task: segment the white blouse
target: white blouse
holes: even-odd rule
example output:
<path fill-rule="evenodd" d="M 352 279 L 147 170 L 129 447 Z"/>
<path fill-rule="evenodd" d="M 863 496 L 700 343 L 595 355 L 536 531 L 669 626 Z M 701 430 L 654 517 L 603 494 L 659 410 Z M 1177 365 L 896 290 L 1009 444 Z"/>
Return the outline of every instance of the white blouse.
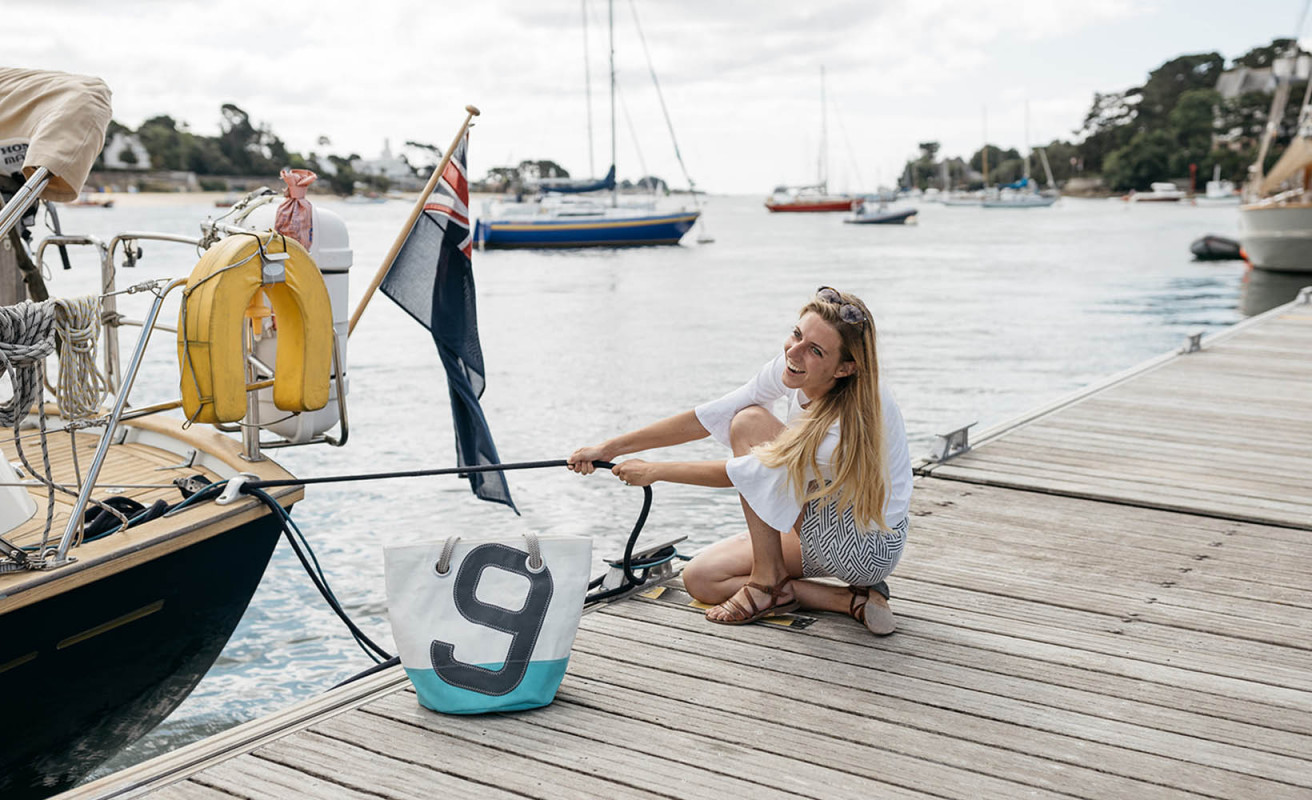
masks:
<path fill-rule="evenodd" d="M 728 446 L 731 421 L 738 412 L 752 405 L 758 405 L 772 411 L 776 400 L 787 397 L 786 425 L 791 425 L 803 411 L 802 404 L 810 402 L 800 390 L 787 388 L 782 380 L 786 357 L 781 352 L 776 358 L 764 365 L 757 375 L 739 388 L 714 401 L 698 405 L 694 410 L 698 419 L 716 441 Z M 782 531 L 791 530 L 802 510 L 784 467 L 767 468 L 753 453 L 729 459 L 727 466 L 728 477 L 753 510 L 772 528 Z M 908 515 L 912 487 L 912 470 L 904 424 L 898 405 L 886 384 L 881 383 L 881 404 L 887 459 L 886 464 L 889 493 L 884 510 L 885 521 L 890 528 L 896 528 Z M 840 436 L 839 425 L 836 421 L 828 431 L 817 452 L 817 459 L 823 480 L 832 480 L 831 460 Z"/>

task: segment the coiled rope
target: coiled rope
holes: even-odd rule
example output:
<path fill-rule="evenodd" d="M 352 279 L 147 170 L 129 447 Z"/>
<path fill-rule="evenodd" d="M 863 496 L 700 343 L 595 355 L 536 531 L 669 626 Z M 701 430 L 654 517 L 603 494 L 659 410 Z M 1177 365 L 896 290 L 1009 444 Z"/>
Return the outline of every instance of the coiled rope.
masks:
<path fill-rule="evenodd" d="M 0 306 L 0 377 L 8 374 L 13 390 L 11 398 L 0 404 L 0 424 L 12 429 L 17 454 L 29 473 L 47 487 L 46 517 L 40 549 L 44 553 L 53 521 L 55 491 L 76 496 L 76 491 L 54 481 L 50 464 L 43 394 L 46 358 L 55 351 L 58 337 L 61 353 L 57 396 L 62 415 L 67 419 L 92 416 L 98 411 L 107 391 L 107 382 L 95 368 L 96 344 L 100 331 L 100 302 L 97 296 L 82 297 L 40 302 L 25 301 L 12 306 Z M 20 432 L 22 423 L 33 406 L 37 407 L 43 470 L 39 471 L 30 464 L 22 447 Z M 110 512 L 126 525 L 128 519 L 118 510 L 92 499 L 92 503 Z"/>
<path fill-rule="evenodd" d="M 96 367 L 98 343 L 101 331 L 101 303 L 96 295 L 54 300 L 54 329 L 59 341 L 58 406 L 63 419 L 82 419 L 97 415 L 109 392 L 108 380 Z"/>
<path fill-rule="evenodd" d="M 13 388 L 13 397 L 0 405 L 0 424 L 15 429 L 41 395 L 44 373 L 44 360 L 55 350 L 54 323 L 54 303 L 47 301 L 39 303 L 25 301 L 16 305 L 0 307 L 0 375 L 8 374 Z"/>

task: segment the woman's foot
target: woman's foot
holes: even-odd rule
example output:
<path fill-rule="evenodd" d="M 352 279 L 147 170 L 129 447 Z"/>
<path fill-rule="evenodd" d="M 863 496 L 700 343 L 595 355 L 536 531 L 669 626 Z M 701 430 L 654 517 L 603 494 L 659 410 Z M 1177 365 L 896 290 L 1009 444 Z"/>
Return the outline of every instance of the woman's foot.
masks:
<path fill-rule="evenodd" d="M 789 577 L 785 577 L 773 586 L 749 582 L 727 600 L 709 609 L 705 615 L 707 620 L 718 624 L 735 625 L 747 624 L 768 617 L 789 613 L 797 609 L 799 605 Z"/>
<path fill-rule="evenodd" d="M 890 609 L 885 595 L 875 587 L 862 587 L 848 586 L 852 596 L 849 611 L 851 616 L 863 624 L 875 635 L 885 636 L 895 632 L 896 622 Z"/>

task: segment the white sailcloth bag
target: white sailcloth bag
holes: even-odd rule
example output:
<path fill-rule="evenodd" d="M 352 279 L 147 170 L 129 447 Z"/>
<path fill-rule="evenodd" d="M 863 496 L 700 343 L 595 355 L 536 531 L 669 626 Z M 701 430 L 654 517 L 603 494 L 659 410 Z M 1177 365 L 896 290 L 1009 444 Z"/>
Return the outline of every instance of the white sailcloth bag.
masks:
<path fill-rule="evenodd" d="M 424 706 L 443 713 L 470 714 L 528 709 L 550 704 L 565 673 L 589 583 L 591 539 L 577 536 L 541 536 L 529 532 L 520 537 L 467 539 L 456 536 L 434 543 L 385 548 L 385 578 L 390 620 L 400 659 Z"/>

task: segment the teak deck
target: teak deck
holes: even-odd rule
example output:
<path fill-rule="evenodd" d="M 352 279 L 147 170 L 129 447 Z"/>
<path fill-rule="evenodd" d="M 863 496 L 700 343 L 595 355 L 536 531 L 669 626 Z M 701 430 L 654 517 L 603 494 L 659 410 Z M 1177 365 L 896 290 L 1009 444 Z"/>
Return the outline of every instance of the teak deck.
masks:
<path fill-rule="evenodd" d="M 1312 303 L 1287 305 L 1205 342 L 1202 351 L 1166 358 L 985 436 L 975 450 L 919 470 L 909 548 L 892 582 L 899 633 L 876 639 L 847 617 L 819 615 L 736 628 L 707 624 L 675 582 L 585 615 L 559 698 L 548 708 L 504 716 L 446 717 L 421 709 L 400 672 L 383 673 L 75 790 L 71 797 L 106 797 L 151 792 L 162 798 L 687 797 L 851 797 L 1312 798 L 1312 456 Z"/>

